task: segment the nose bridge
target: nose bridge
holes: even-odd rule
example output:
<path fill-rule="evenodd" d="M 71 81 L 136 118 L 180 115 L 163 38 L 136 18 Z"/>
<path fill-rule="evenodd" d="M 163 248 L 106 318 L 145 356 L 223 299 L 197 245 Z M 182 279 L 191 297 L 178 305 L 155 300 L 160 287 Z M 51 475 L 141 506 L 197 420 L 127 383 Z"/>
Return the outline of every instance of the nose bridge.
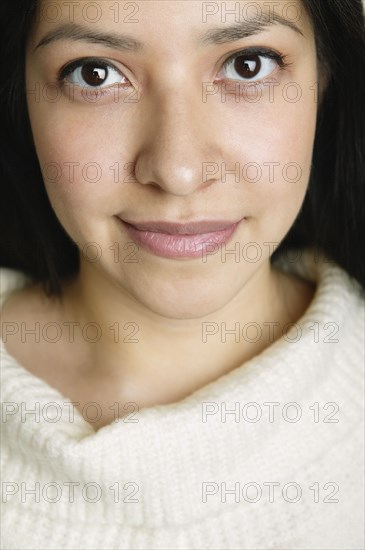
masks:
<path fill-rule="evenodd" d="M 154 183 L 170 193 L 185 195 L 207 184 L 202 181 L 202 171 L 203 163 L 212 159 L 213 147 L 209 129 L 210 123 L 198 89 L 189 87 L 189 83 L 183 84 L 176 82 L 171 86 L 161 87 L 150 100 L 144 119 L 150 121 L 144 128 L 144 145 L 138 155 L 136 163 L 136 177 L 140 183 Z"/>

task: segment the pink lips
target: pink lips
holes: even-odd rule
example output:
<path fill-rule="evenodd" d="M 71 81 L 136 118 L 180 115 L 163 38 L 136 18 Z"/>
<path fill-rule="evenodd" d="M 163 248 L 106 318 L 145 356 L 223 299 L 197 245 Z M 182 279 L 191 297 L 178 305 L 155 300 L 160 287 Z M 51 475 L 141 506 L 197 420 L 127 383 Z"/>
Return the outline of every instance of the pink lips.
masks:
<path fill-rule="evenodd" d="M 166 222 L 128 222 L 119 218 L 127 232 L 134 242 L 138 245 L 152 253 L 159 256 L 171 258 L 197 258 L 209 253 L 214 253 L 223 244 L 228 243 L 240 222 L 212 221 L 204 221 L 181 224 Z"/>

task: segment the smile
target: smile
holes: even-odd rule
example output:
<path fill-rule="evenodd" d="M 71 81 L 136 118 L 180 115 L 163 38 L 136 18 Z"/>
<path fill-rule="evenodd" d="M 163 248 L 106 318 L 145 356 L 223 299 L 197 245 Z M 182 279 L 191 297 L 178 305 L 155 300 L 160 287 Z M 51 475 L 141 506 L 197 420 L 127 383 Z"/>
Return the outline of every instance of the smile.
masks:
<path fill-rule="evenodd" d="M 217 221 L 209 221 L 191 222 L 183 224 L 179 224 L 167 222 L 135 222 L 131 223 L 119 218 L 118 219 L 132 240 L 138 245 L 149 252 L 158 256 L 170 258 L 196 258 L 201 257 L 206 253 L 214 253 L 220 246 L 229 242 L 236 230 L 241 220 L 237 222 Z"/>

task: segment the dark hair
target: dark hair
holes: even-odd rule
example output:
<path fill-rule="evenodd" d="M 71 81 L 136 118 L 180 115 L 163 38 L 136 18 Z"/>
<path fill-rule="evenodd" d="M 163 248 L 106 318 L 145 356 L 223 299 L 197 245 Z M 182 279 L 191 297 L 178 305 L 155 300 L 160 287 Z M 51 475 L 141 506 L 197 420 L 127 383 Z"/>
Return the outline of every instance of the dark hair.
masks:
<path fill-rule="evenodd" d="M 317 45 L 318 58 L 321 65 L 327 67 L 329 78 L 319 110 L 310 181 L 304 204 L 293 226 L 273 256 L 293 247 L 314 247 L 321 250 L 365 287 L 365 264 L 361 242 L 365 220 L 364 204 L 365 176 L 365 47 L 364 14 L 362 0 L 301 0 L 312 19 Z M 3 208 L 0 250 L 2 265 L 24 271 L 43 284 L 47 294 L 61 295 L 61 280 L 78 272 L 79 266 L 79 251 L 58 221 L 47 197 L 33 141 L 26 103 L 24 63 L 26 41 L 37 10 L 37 0 L 23 0 L 21 7 L 14 6 L 14 0 L 1 0 L 2 78 L 0 85 L 0 117 L 5 139 L 0 148 L 1 192 Z"/>

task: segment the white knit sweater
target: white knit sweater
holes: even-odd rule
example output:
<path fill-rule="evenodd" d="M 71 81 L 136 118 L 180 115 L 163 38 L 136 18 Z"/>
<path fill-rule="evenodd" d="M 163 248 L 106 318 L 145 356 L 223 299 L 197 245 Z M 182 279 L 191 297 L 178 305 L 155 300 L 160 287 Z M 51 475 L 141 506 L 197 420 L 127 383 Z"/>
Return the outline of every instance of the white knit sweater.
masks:
<path fill-rule="evenodd" d="M 364 482 L 363 478 L 364 342 L 364 303 L 357 285 L 341 270 L 330 263 L 316 262 L 314 255 L 307 252 L 296 262 L 282 261 L 282 267 L 317 282 L 317 290 L 311 305 L 289 335 L 292 342 L 282 338 L 253 359 L 177 403 L 143 409 L 125 421 L 114 422 L 98 431 L 56 390 L 21 366 L 2 348 L 2 490 L 2 549 L 314 549 L 363 549 Z M 2 301 L 13 289 L 25 284 L 25 276 L 11 270 L 2 270 Z M 35 410 L 36 414 L 26 414 L 25 408 Z"/>

